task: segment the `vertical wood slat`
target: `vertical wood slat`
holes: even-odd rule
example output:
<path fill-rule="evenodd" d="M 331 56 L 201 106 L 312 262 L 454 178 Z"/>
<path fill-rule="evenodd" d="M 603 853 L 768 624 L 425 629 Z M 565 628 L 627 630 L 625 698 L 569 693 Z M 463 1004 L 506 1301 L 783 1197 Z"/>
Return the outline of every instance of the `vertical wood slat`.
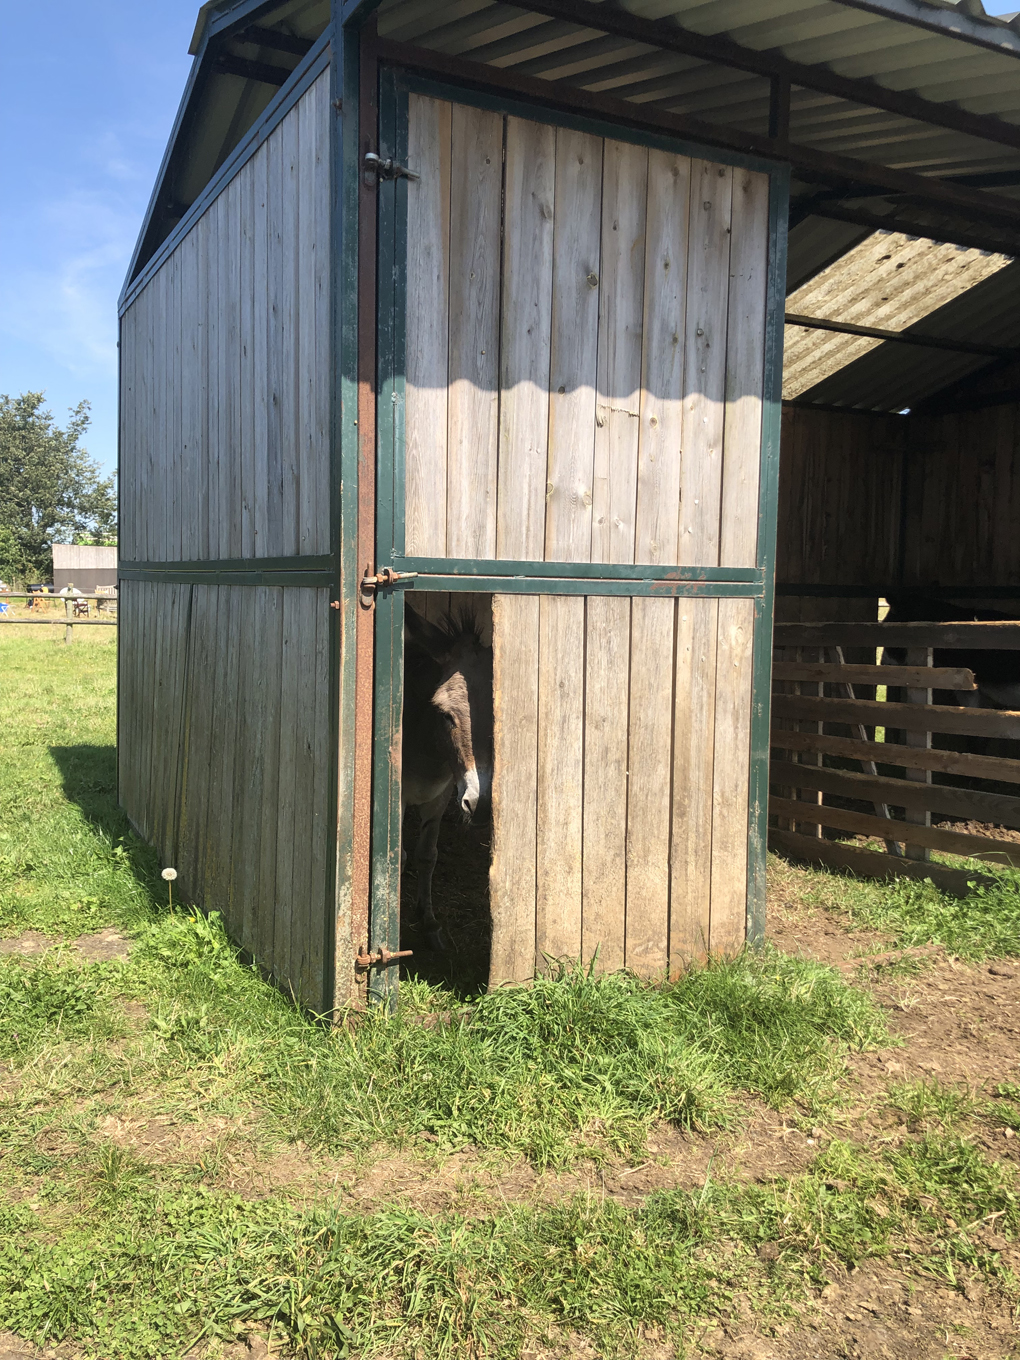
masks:
<path fill-rule="evenodd" d="M 539 597 L 537 827 L 537 867 L 536 939 L 539 961 L 542 957 L 578 959 L 581 952 L 582 889 L 583 731 L 585 632 L 585 600 L 581 597 L 545 595 Z"/>
<path fill-rule="evenodd" d="M 710 949 L 712 813 L 709 791 L 713 788 L 715 749 L 715 709 L 719 600 L 682 599 L 678 603 L 674 727 L 670 949 L 671 968 L 676 969 L 681 961 L 705 957 Z"/>
<path fill-rule="evenodd" d="M 221 399 L 227 409 L 225 440 L 221 453 L 227 464 L 228 474 L 226 481 L 229 510 L 228 525 L 228 557 L 243 556 L 243 506 L 241 428 L 241 300 L 240 286 L 242 238 L 241 215 L 242 206 L 241 195 L 242 176 L 238 175 L 224 194 L 228 211 L 228 233 L 224 276 L 226 324 L 224 330 L 226 344 L 223 360 L 223 394 Z"/>
<path fill-rule="evenodd" d="M 532 977 L 536 964 L 536 892 L 539 634 L 539 597 L 515 595 L 493 595 L 494 741 L 493 822 L 490 894 L 492 925 L 490 976 L 493 985 L 506 981 L 523 981 Z"/>
<path fill-rule="evenodd" d="M 456 188 L 457 210 L 450 213 L 449 300 L 451 323 L 449 328 L 447 517 L 447 556 L 489 558 L 495 557 L 498 444 L 499 334 L 499 279 L 502 191 L 503 117 L 498 114 L 454 104 L 452 118 L 450 181 Z"/>
<path fill-rule="evenodd" d="M 497 517 L 497 557 L 504 559 L 542 559 L 544 539 L 549 399 L 549 349 L 551 344 L 555 183 L 555 128 L 513 117 L 506 124 L 504 255 L 502 290 L 501 388 Z"/>
<path fill-rule="evenodd" d="M 295 798 L 298 769 L 296 742 L 298 720 L 299 670 L 302 666 L 298 591 L 280 590 L 279 610 L 282 626 L 281 636 L 277 733 L 278 737 L 278 793 L 272 808 L 272 823 L 265 827 L 264 834 L 276 840 L 273 962 L 280 975 L 293 981 L 297 975 L 294 954 L 300 950 L 300 917 L 302 905 L 294 894 L 295 844 Z"/>
<path fill-rule="evenodd" d="M 170 385 L 170 452 L 171 474 L 168 481 L 169 495 L 168 518 L 169 528 L 168 559 L 181 558 L 183 539 L 182 511 L 184 488 L 182 462 L 182 435 L 183 431 L 182 406 L 182 336 L 183 264 L 186 253 L 179 246 L 172 256 L 173 271 L 171 276 L 172 298 L 168 320 L 171 339 L 172 357 Z"/>
<path fill-rule="evenodd" d="M 747 170 L 734 170 L 732 189 L 729 306 L 727 320 L 725 398 L 719 565 L 737 567 L 752 566 L 756 563 L 762 427 L 768 246 L 769 179 L 765 174 Z"/>
<path fill-rule="evenodd" d="M 419 177 L 408 190 L 407 270 L 408 286 L 405 399 L 406 422 L 405 543 L 408 554 L 447 556 L 446 501 L 447 497 L 450 270 L 451 106 L 446 102 L 410 95 L 408 160 Z"/>
<path fill-rule="evenodd" d="M 313 284 L 314 290 L 314 356 L 309 354 L 308 363 L 313 366 L 314 421 L 313 446 L 307 451 L 316 472 L 316 515 L 313 552 L 324 552 L 330 548 L 332 490 L 330 472 L 331 413 L 332 409 L 331 383 L 320 381 L 319 375 L 332 373 L 332 303 L 331 282 L 333 263 L 331 194 L 332 190 L 331 125 L 334 118 L 328 81 L 322 79 L 313 88 L 317 122 L 313 178 L 314 182 L 313 210 L 315 219 Z M 308 162 L 304 162 L 303 174 L 308 174 Z"/>
<path fill-rule="evenodd" d="M 273 556 L 269 503 L 273 493 L 270 485 L 268 359 L 270 340 L 268 281 L 269 255 L 269 144 L 261 146 L 252 161 L 253 203 L 253 275 L 263 283 L 254 291 L 252 319 L 252 367 L 256 376 L 253 407 L 253 540 L 255 556 Z"/>
<path fill-rule="evenodd" d="M 689 254 L 687 277 L 687 319 L 682 436 L 683 464 L 677 561 L 687 564 L 718 564 L 720 544 L 723 452 L 727 364 L 727 333 L 733 170 L 709 161 L 695 161 L 692 170 Z"/>
<path fill-rule="evenodd" d="M 142 507 L 147 529 L 147 548 L 152 560 L 163 561 L 166 557 L 166 546 L 165 441 L 165 427 L 166 383 L 161 376 L 164 372 L 166 343 L 166 299 L 168 271 L 161 271 L 153 281 L 152 346 L 152 365 L 153 379 L 150 389 L 151 411 L 151 424 L 148 443 L 148 475 L 146 479 Z"/>
<path fill-rule="evenodd" d="M 627 883 L 628 770 L 628 735 L 631 601 L 627 598 L 594 596 L 587 599 L 584 731 L 584 773 L 582 897 L 582 959 L 587 964 L 597 955 L 599 971 L 611 971 L 624 967 Z"/>
<path fill-rule="evenodd" d="M 629 564 L 634 563 L 638 449 L 641 417 L 642 345 L 648 152 L 608 138 L 604 144 L 601 250 L 600 303 L 595 424 L 591 560 Z"/>
<path fill-rule="evenodd" d="M 203 357 L 209 380 L 205 416 L 203 449 L 205 542 L 203 556 L 214 559 L 224 556 L 220 546 L 222 514 L 219 451 L 219 332 L 221 321 L 219 310 L 219 265 L 217 245 L 223 201 L 222 196 L 213 203 L 201 221 L 205 223 L 204 238 L 200 246 L 205 275 L 202 297 L 205 315 L 206 351 Z"/>
<path fill-rule="evenodd" d="M 254 161 L 249 161 L 239 174 L 239 254 L 238 277 L 239 296 L 238 333 L 238 426 L 237 431 L 239 471 L 240 557 L 249 558 L 255 556 L 255 502 L 261 491 L 256 482 L 254 456 L 255 434 L 255 392 L 258 382 L 254 362 L 254 323 L 256 283 L 254 256 L 255 183 Z"/>
<path fill-rule="evenodd" d="M 285 530 L 281 548 L 284 555 L 296 555 L 302 551 L 301 542 L 302 468 L 299 417 L 299 373 L 300 351 L 299 318 L 302 308 L 298 293 L 300 250 L 301 246 L 299 216 L 300 198 L 300 104 L 276 131 L 281 140 L 282 208 L 278 269 L 280 282 L 279 344 L 282 412 L 280 423 L 286 504 Z"/>
<path fill-rule="evenodd" d="M 315 552 L 317 505 L 320 489 L 316 465 L 318 448 L 315 426 L 315 389 L 323 379 L 316 369 L 316 349 L 315 244 L 318 227 L 315 214 L 316 178 L 320 113 L 313 97 L 298 104 L 296 151 L 294 171 L 296 208 L 294 291 L 296 306 L 294 399 L 295 403 L 295 446 L 298 476 L 298 552 L 305 554 Z"/>
<path fill-rule="evenodd" d="M 280 786 L 280 735 L 283 716 L 281 699 L 284 625 L 282 599 L 288 591 L 272 586 L 264 592 L 262 613 L 260 654 L 264 659 L 266 678 L 261 742 L 263 749 L 263 794 L 257 813 L 259 828 L 258 840 L 260 895 L 255 930 L 258 957 L 264 960 L 283 958 L 287 942 L 283 924 L 277 917 L 278 794 Z M 276 964 L 277 973 L 283 974 L 283 966 Z"/>
<path fill-rule="evenodd" d="M 711 899 L 710 948 L 715 955 L 733 954 L 741 948 L 746 938 L 748 830 L 748 796 L 750 773 L 750 731 L 752 702 L 754 601 L 737 598 L 718 601 L 718 641 L 715 695 L 715 733 L 712 796 Z"/>
<path fill-rule="evenodd" d="M 544 556 L 549 561 L 589 561 L 591 552 L 598 337 L 602 175 L 602 138 L 561 127 L 556 130 L 555 205 L 553 252 L 553 287 L 549 360 L 549 421 Z"/>
<path fill-rule="evenodd" d="M 933 666 L 933 648 L 907 648 L 905 654 L 905 664 L 909 666 Z M 903 735 L 904 744 L 930 750 L 932 743 L 932 732 L 905 731 Z M 906 702 L 930 705 L 932 701 L 932 689 L 906 688 Z M 931 813 L 927 810 L 904 809 L 905 820 L 916 825 L 931 826 Z M 916 860 L 930 861 L 931 855 L 928 848 L 907 843 L 903 846 L 905 857 Z M 904 774 L 909 781 L 932 783 L 932 772 L 928 770 L 906 769 Z"/>
<path fill-rule="evenodd" d="M 648 153 L 647 210 L 645 246 L 642 382 L 635 532 L 635 562 L 651 564 L 677 562 L 678 508 L 680 497 L 688 224 L 691 189 L 691 163 L 685 158 L 654 149 Z"/>
<path fill-rule="evenodd" d="M 668 961 L 670 898 L 671 790 L 669 764 L 673 718 L 673 691 L 676 603 L 672 600 L 636 596 L 632 601 L 629 715 L 629 786 L 626 858 L 627 900 L 626 929 L 626 962 L 628 969 L 643 977 L 664 976 Z"/>

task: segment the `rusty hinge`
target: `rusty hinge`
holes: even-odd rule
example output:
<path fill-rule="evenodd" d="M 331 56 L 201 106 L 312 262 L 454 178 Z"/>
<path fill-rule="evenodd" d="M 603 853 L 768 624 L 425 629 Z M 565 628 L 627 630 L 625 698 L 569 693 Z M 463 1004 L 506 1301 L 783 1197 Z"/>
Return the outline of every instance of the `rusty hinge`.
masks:
<path fill-rule="evenodd" d="M 373 175 L 379 180 L 395 180 L 399 178 L 405 178 L 409 180 L 418 180 L 420 176 L 390 158 L 383 160 L 377 153 L 369 151 L 365 154 L 363 162 L 364 166 L 365 183 L 371 185 Z"/>
<path fill-rule="evenodd" d="M 359 971 L 366 971 L 374 966 L 385 966 L 404 958 L 411 957 L 414 953 L 410 949 L 391 952 L 383 946 L 376 953 L 369 953 L 362 947 L 355 957 L 355 968 Z"/>
<path fill-rule="evenodd" d="M 417 578 L 418 572 L 401 572 L 388 568 L 378 569 L 374 575 L 369 574 L 370 569 L 366 567 L 366 572 L 361 581 L 360 586 L 363 604 L 373 591 L 401 584 Z"/>

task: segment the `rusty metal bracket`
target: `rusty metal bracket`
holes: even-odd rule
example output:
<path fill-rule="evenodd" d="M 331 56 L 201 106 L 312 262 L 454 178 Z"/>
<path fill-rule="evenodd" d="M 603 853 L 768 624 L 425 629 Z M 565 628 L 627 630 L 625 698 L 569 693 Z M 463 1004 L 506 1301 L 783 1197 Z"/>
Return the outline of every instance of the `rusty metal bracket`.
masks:
<path fill-rule="evenodd" d="M 366 971 L 375 966 L 386 966 L 401 959 L 413 956 L 413 950 L 409 949 L 391 952 L 383 946 L 376 953 L 369 953 L 362 947 L 355 957 L 355 968 L 359 971 Z"/>

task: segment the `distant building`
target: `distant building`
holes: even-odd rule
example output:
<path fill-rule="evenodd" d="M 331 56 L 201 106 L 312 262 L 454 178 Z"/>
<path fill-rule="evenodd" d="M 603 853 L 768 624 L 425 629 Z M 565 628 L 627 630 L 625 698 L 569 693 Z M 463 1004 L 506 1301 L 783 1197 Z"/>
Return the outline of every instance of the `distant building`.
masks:
<path fill-rule="evenodd" d="M 70 583 L 84 593 L 94 593 L 99 587 L 117 587 L 118 551 L 116 546 L 61 545 L 54 544 L 52 549 L 53 555 L 53 576 L 54 590 L 59 591 Z"/>

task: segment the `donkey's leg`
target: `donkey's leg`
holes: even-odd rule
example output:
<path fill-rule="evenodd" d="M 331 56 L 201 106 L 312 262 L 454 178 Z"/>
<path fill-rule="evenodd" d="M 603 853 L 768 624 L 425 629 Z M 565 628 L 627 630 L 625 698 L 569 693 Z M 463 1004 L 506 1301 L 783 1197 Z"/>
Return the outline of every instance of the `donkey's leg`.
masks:
<path fill-rule="evenodd" d="M 445 952 L 445 946 L 433 908 L 431 890 L 433 873 L 437 859 L 437 844 L 442 818 L 450 799 L 452 784 L 433 800 L 420 806 L 421 826 L 416 849 L 416 860 L 418 875 L 417 903 L 428 947 L 439 952 Z"/>

